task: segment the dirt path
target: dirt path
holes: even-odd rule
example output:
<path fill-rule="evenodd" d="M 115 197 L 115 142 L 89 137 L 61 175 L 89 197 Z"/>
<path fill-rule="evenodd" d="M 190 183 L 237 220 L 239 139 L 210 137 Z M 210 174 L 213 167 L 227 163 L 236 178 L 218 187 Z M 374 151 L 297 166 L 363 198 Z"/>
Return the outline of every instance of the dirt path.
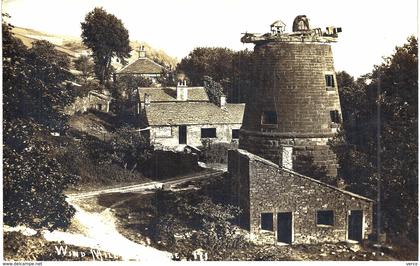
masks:
<path fill-rule="evenodd" d="M 77 229 L 82 233 L 77 233 L 57 231 L 50 232 L 48 231 L 43 231 L 43 235 L 47 241 L 62 241 L 67 244 L 101 250 L 112 254 L 121 257 L 122 260 L 129 261 L 170 261 L 172 256 L 170 253 L 158 250 L 152 247 L 136 243 L 126 238 L 117 231 L 116 226 L 116 220 L 110 208 L 100 212 L 89 212 L 80 207 L 77 200 L 71 199 L 68 202 L 76 208 L 76 212 L 72 222 L 77 224 Z"/>
<path fill-rule="evenodd" d="M 219 175 L 223 172 L 221 171 L 215 170 L 208 172 L 204 173 L 186 177 L 181 177 L 168 180 L 161 182 L 154 182 L 156 181 L 146 183 L 127 186 L 123 186 L 114 188 L 104 189 L 94 191 L 78 193 L 66 194 L 71 199 L 79 199 L 93 197 L 104 194 L 114 193 L 137 192 L 144 192 L 150 190 L 173 186 L 179 184 L 190 181 L 208 178 Z"/>
<path fill-rule="evenodd" d="M 73 217 L 72 224 L 77 232 L 65 232 L 56 230 L 52 232 L 47 231 L 43 231 L 43 235 L 47 241 L 62 241 L 66 244 L 101 250 L 119 256 L 126 261 L 132 260 L 139 261 L 171 261 L 172 254 L 149 246 L 136 243 L 128 239 L 119 233 L 117 229 L 117 220 L 114 215 L 111 208 L 100 211 L 91 211 L 96 206 L 89 206 L 90 212 L 85 208 L 89 205 L 93 205 L 86 201 L 101 194 L 133 192 L 142 193 L 150 193 L 150 190 L 162 188 L 168 188 L 172 186 L 193 180 L 203 179 L 218 175 L 220 175 L 221 171 L 213 171 L 197 175 L 160 182 L 151 182 L 140 184 L 80 193 L 68 194 L 68 201 L 76 210 L 75 216 Z"/>

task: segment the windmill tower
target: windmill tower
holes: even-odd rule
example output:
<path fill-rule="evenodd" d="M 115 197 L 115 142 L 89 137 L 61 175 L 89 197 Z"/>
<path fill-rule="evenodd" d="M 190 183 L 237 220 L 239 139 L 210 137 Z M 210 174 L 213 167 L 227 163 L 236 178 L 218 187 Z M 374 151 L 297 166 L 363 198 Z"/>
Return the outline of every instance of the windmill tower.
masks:
<path fill-rule="evenodd" d="M 341 120 L 341 110 L 333 61 L 333 57 L 330 43 L 335 42 L 342 28 L 328 27 L 325 32 L 318 28 L 311 30 L 307 16 L 297 16 L 293 24 L 293 32 L 285 33 L 279 30 L 273 30 L 274 23 L 271 27 L 271 33 L 260 35 L 246 33 L 240 41 L 255 44 L 252 70 L 254 83 L 245 110 L 243 123 L 240 133 L 240 148 L 282 165 L 286 165 L 298 172 L 304 172 L 314 167 L 324 172 L 327 176 L 336 177 L 338 168 L 336 156 L 329 148 L 327 143 L 336 133 Z"/>

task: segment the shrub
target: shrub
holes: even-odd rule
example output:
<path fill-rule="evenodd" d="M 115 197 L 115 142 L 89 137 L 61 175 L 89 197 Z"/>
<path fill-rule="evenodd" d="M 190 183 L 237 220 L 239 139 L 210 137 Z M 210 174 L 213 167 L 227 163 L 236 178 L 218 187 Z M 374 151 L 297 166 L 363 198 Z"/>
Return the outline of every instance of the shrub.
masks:
<path fill-rule="evenodd" d="M 77 182 L 75 177 L 66 173 L 60 163 L 50 154 L 57 148 L 45 141 L 47 132 L 40 126 L 31 122 L 30 120 L 18 120 L 13 123 L 5 123 L 5 137 L 3 169 L 4 173 L 3 182 L 4 204 L 3 208 L 4 212 L 4 223 L 13 226 L 24 224 L 36 228 L 47 228 L 51 230 L 58 228 L 66 228 L 69 224 L 72 216 L 76 210 L 66 202 L 63 192 L 70 184 Z"/>

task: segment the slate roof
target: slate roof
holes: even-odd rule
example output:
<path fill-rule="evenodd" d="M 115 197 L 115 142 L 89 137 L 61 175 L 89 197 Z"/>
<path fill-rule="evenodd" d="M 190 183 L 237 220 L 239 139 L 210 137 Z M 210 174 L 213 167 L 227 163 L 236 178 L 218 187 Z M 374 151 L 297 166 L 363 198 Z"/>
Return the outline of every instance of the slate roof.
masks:
<path fill-rule="evenodd" d="M 250 159 L 251 160 L 258 161 L 265 164 L 278 169 L 280 171 L 286 172 L 294 175 L 299 177 L 329 188 L 333 190 L 336 190 L 344 194 L 367 201 L 371 202 L 375 201 L 371 199 L 351 192 L 328 184 L 319 180 L 303 175 L 292 170 L 281 167 L 278 165 L 270 161 L 259 156 L 242 149 L 237 149 L 237 150 L 240 154 L 244 155 Z"/>
<path fill-rule="evenodd" d="M 150 126 L 177 125 L 192 125 L 215 124 L 241 124 L 243 119 L 245 104 L 232 104 L 228 103 L 223 109 L 212 103 L 202 102 L 171 102 L 169 103 L 155 103 L 146 108 L 146 117 Z"/>
<path fill-rule="evenodd" d="M 144 87 L 146 88 L 139 88 L 139 98 L 140 102 L 144 102 L 144 96 L 147 92 L 151 97 L 151 102 L 177 102 L 176 95 L 176 87 L 154 88 Z M 205 102 L 209 102 L 208 95 L 203 87 L 188 87 L 188 101 Z"/>
<path fill-rule="evenodd" d="M 163 69 L 165 69 L 166 68 L 158 64 L 152 60 L 148 58 L 140 58 L 129 64 L 117 72 L 117 74 L 161 74 Z"/>

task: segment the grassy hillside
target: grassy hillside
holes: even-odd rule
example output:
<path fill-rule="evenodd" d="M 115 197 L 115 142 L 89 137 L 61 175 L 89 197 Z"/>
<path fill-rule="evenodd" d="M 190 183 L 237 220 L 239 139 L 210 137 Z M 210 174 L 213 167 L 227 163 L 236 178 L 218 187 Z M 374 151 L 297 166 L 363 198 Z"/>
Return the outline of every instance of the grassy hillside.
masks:
<path fill-rule="evenodd" d="M 37 40 L 46 40 L 56 45 L 57 49 L 58 50 L 63 52 L 74 58 L 78 57 L 82 54 L 87 54 L 91 51 L 83 45 L 80 37 L 75 36 L 51 34 L 32 29 L 16 27 L 11 30 L 17 38 L 21 39 L 26 46 L 31 47 L 32 43 Z M 155 49 L 146 43 L 147 42 L 133 40 L 135 41 L 130 41 L 130 45 L 132 48 L 131 56 L 128 60 L 129 64 L 139 57 L 139 48 L 142 44 L 146 50 L 146 56 L 158 62 L 163 62 L 165 65 L 174 67 L 178 63 L 176 59 L 168 55 L 162 50 Z M 113 62 L 115 69 L 119 69 L 123 66 L 117 62 Z"/>

